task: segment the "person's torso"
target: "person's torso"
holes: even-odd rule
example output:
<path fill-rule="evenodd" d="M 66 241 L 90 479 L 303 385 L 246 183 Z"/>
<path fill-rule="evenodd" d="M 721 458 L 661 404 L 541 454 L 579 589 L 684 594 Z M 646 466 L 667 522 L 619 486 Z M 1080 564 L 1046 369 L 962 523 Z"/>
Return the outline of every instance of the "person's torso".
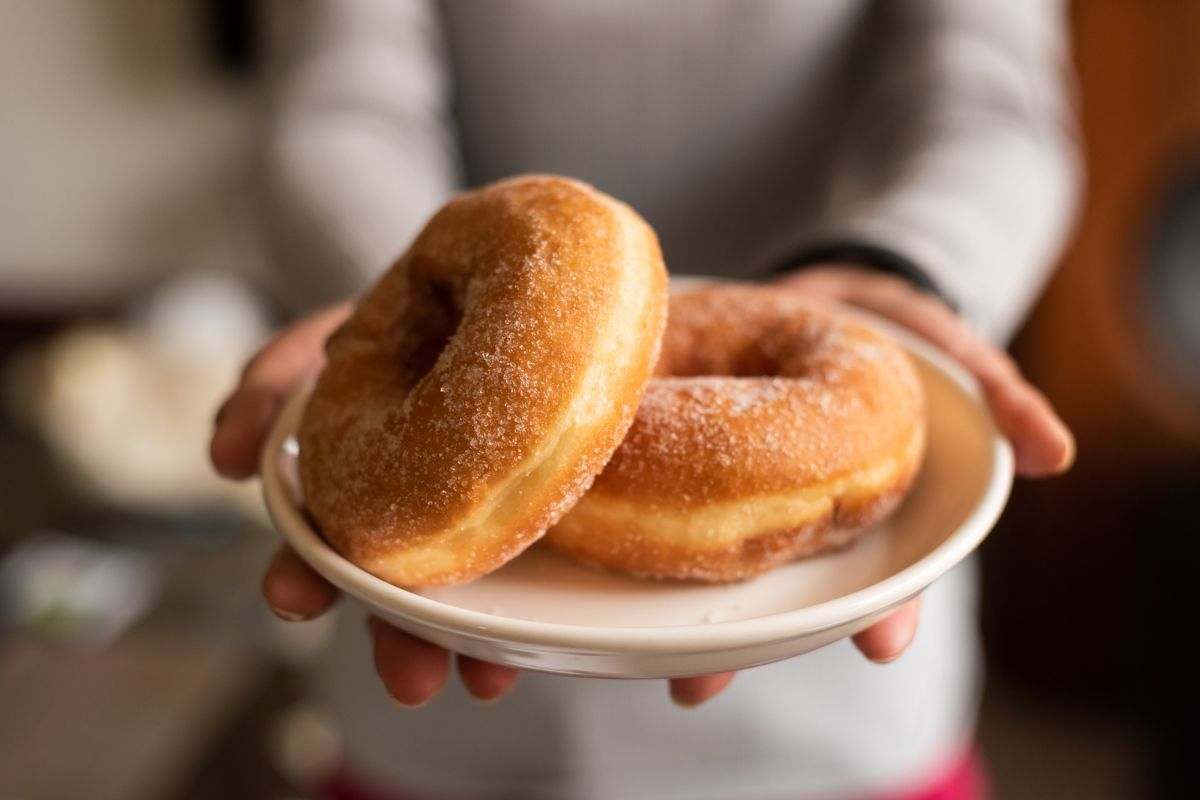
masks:
<path fill-rule="evenodd" d="M 778 247 L 816 212 L 846 109 L 848 66 L 863 44 L 864 0 L 724 2 L 720 0 L 628 1 L 569 3 L 545 0 L 487 3 L 454 0 L 443 4 L 444 29 L 453 70 L 454 106 L 469 185 L 526 172 L 554 172 L 582 178 L 637 208 L 658 231 L 671 270 L 678 273 L 747 275 L 781 256 Z"/>
<path fill-rule="evenodd" d="M 390 701 L 373 669 L 361 608 L 341 608 L 338 634 L 317 677 L 318 690 L 337 719 L 351 770 L 377 784 L 412 793 L 413 797 L 542 798 L 549 800 L 611 800 L 615 798 L 713 800 L 862 797 L 922 785 L 969 743 L 977 696 L 978 655 L 975 634 L 975 568 L 967 563 L 946 576 L 926 593 L 920 629 L 912 647 L 897 662 L 884 666 L 868 663 L 848 640 L 788 661 L 742 672 L 724 693 L 697 709 L 679 709 L 668 700 L 666 681 L 613 681 L 523 673 L 510 695 L 487 707 L 469 698 L 453 676 L 442 693 L 423 709 L 402 709 Z"/>
<path fill-rule="evenodd" d="M 628 0 L 566 3 L 544 0 L 486 3 L 452 0 L 443 4 L 444 29 L 453 68 L 456 119 L 468 185 L 529 171 L 562 173 L 589 181 L 636 207 L 657 228 L 672 272 L 745 276 L 760 270 L 781 254 L 775 250 L 817 211 L 845 115 L 852 60 L 861 34 L 866 0 L 635 2 Z M 837 797 L 916 779 L 970 734 L 978 662 L 974 638 L 973 569 L 965 566 L 930 591 L 916 644 L 898 663 L 883 668 L 867 663 L 848 642 L 739 676 L 725 694 L 695 711 L 671 706 L 664 683 L 583 680 L 526 673 L 511 695 L 492 707 L 479 707 L 455 684 L 423 710 L 401 710 L 389 702 L 373 671 L 359 609 L 347 609 L 319 683 L 344 732 L 350 764 L 380 782 L 417 792 L 463 797 L 628 798 Z"/>

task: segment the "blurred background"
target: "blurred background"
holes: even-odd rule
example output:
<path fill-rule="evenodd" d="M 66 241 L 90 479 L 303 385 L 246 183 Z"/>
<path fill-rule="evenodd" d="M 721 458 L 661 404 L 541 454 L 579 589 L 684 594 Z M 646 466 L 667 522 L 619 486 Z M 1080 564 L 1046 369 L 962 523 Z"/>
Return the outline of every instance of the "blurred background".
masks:
<path fill-rule="evenodd" d="M 0 542 L 0 799 L 77 797 L 126 798 L 296 797 L 307 776 L 337 757 L 337 735 L 305 701 L 300 674 L 325 633 L 322 623 L 280 625 L 257 600 L 257 580 L 273 544 L 253 486 L 233 487 L 210 475 L 205 453 L 212 412 L 243 361 L 281 317 L 262 281 L 266 260 L 254 209 L 256 127 L 266 69 L 261 54 L 279 16 L 273 2 L 50 1 L 0 3 Z M 1191 585 L 1200 574 L 1200 153 L 1200 2 L 1077 2 L 1072 15 L 1090 190 L 1075 239 L 1053 283 L 1013 345 L 1022 366 L 1050 395 L 1080 439 L 1079 464 L 1066 478 L 1018 485 L 1011 505 L 983 552 L 989 672 L 980 739 L 1000 798 L 1200 797 L 1188 746 L 1200 706 L 1187 648 Z"/>

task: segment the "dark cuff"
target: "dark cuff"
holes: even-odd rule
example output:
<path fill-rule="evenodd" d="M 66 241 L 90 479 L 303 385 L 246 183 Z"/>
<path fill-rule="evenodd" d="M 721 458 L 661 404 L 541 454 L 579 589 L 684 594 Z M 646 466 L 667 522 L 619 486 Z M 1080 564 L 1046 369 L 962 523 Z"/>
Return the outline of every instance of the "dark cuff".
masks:
<path fill-rule="evenodd" d="M 769 274 L 776 275 L 789 270 L 800 270 L 813 265 L 835 263 L 850 264 L 867 267 L 904 278 L 918 288 L 935 296 L 957 311 L 957 306 L 924 271 L 907 258 L 893 251 L 873 245 L 855 242 L 835 242 L 804 249 L 785 261 L 780 262 Z"/>

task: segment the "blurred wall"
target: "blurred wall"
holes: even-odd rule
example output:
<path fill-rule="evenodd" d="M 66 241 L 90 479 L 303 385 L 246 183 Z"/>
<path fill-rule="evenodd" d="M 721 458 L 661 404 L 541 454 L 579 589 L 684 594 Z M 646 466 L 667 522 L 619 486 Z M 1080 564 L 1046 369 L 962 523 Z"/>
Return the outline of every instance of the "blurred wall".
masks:
<path fill-rule="evenodd" d="M 216 3 L 143 0 L 16 0 L 0 3 L 0 176 L 0 311 L 44 313 L 68 307 L 103 305 L 169 272 L 200 268 L 242 272 L 255 267 L 259 252 L 250 215 L 254 91 L 235 75 L 219 68 L 210 35 Z"/>
<path fill-rule="evenodd" d="M 1179 661 L 1174 640 L 1193 602 L 1182 590 L 1200 580 L 1200 552 L 1194 535 L 1200 510 L 1200 401 L 1188 367 L 1163 349 L 1163 340 L 1183 339 L 1184 327 L 1174 326 L 1149 285 L 1166 247 L 1164 221 L 1175 216 L 1175 202 L 1200 190 L 1200 2 L 1078 1 L 1073 16 L 1089 189 L 1075 243 L 1013 350 L 1031 380 L 1045 389 L 1077 435 L 1080 449 L 1075 470 L 1059 479 L 1017 484 L 1012 504 L 985 548 L 985 616 L 991 664 L 1043 696 L 1089 703 L 1106 712 L 1144 717 L 1185 699 L 1169 678 Z M 1200 275 L 1200 253 L 1177 249 L 1175 268 Z M 1172 299 L 1173 305 L 1200 321 L 1200 291 Z"/>

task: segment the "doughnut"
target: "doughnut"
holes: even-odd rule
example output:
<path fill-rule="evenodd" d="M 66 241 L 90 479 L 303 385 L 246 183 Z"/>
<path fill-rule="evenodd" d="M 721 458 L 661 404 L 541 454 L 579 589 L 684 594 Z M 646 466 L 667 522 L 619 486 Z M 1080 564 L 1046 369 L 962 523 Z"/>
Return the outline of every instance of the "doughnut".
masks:
<path fill-rule="evenodd" d="M 844 315 L 819 307 L 795 293 L 775 288 L 727 285 L 673 295 L 660 359 L 629 433 L 591 489 L 544 539 L 549 546 L 577 561 L 643 577 L 719 582 L 745 579 L 788 561 L 844 546 L 895 507 L 913 482 L 924 452 L 925 428 L 922 387 L 911 360 L 898 345 Z"/>
<path fill-rule="evenodd" d="M 378 281 L 326 344 L 326 362 L 307 403 L 298 431 L 299 473 L 308 513 L 331 546 L 349 561 L 393 585 L 415 587 L 461 583 L 496 569 L 533 543 L 580 497 L 620 443 L 633 418 L 656 359 L 667 312 L 666 273 L 655 233 L 631 208 L 580 182 L 548 176 L 509 179 L 454 198 L 434 216 L 399 261 Z"/>

